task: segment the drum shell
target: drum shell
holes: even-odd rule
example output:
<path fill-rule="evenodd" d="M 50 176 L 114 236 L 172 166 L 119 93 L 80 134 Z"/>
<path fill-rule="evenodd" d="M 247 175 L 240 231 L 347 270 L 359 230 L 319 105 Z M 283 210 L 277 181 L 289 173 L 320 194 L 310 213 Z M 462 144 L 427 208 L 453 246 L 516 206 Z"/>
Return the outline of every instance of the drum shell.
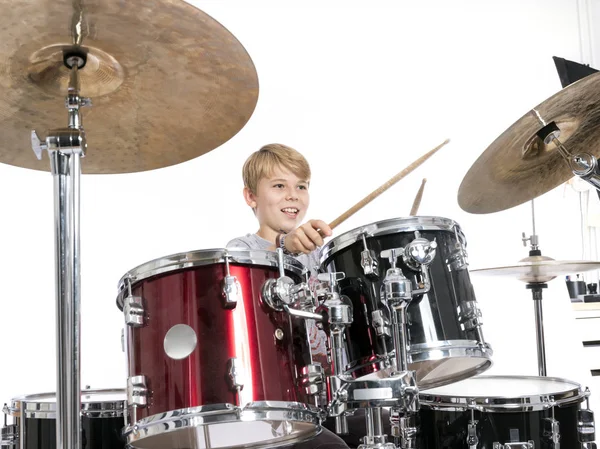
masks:
<path fill-rule="evenodd" d="M 361 227 L 348 233 L 354 239 L 343 236 L 338 237 L 342 244 L 332 241 L 322 251 L 321 271 L 345 273 L 345 278 L 339 282 L 340 293 L 349 297 L 353 304 L 353 324 L 346 329 L 346 339 L 348 346 L 348 371 L 356 377 L 368 374 L 377 366 L 374 362 L 392 354 L 394 349 L 392 336 L 377 336 L 372 321 L 373 311 L 380 310 L 389 317 L 389 313 L 382 304 L 380 290 L 387 270 L 391 266 L 389 260 L 380 257 L 382 250 L 405 247 L 415 238 L 415 231 L 419 231 L 421 237 L 437 243 L 436 255 L 429 267 L 432 288 L 426 294 L 415 296 L 408 307 L 409 368 L 417 371 L 417 377 L 420 388 L 428 388 L 463 379 L 482 372 L 491 366 L 491 348 L 484 340 L 481 326 L 472 328 L 464 325 L 465 319 L 463 315 L 467 304 L 477 304 L 475 294 L 471 283 L 466 259 L 461 259 L 462 252 L 466 257 L 466 241 L 459 226 L 451 220 L 437 217 L 412 217 L 375 223 L 364 227 L 366 246 L 379 261 L 378 277 L 366 276 L 361 265 L 361 254 L 366 249 L 360 236 Z M 454 356 L 478 359 L 462 371 L 450 376 L 427 376 L 432 370 Z M 400 257 L 397 264 L 415 288 L 422 280 L 422 274 L 407 266 Z"/>
<path fill-rule="evenodd" d="M 261 290 L 266 281 L 278 277 L 277 267 L 252 264 L 229 263 L 230 275 L 236 277 L 242 290 L 235 307 L 224 305 L 222 284 L 227 272 L 225 263 L 218 262 L 177 270 L 147 278 L 133 284 L 132 295 L 142 298 L 144 309 L 144 323 L 141 327 L 127 326 L 125 332 L 128 357 L 128 376 L 144 375 L 147 383 L 147 405 L 136 409 L 138 419 L 169 411 L 213 404 L 232 404 L 241 406 L 256 401 L 307 402 L 300 385 L 299 373 L 311 360 L 305 324 L 302 319 L 294 319 L 284 312 L 275 311 L 261 300 Z M 182 359 L 172 359 L 164 349 L 165 336 L 172 327 L 181 324 L 189 326 L 197 336 L 197 345 L 190 355 Z M 238 394 L 231 380 L 231 361 L 234 357 L 239 360 L 244 384 Z M 296 283 L 302 280 L 296 273 L 286 272 Z"/>

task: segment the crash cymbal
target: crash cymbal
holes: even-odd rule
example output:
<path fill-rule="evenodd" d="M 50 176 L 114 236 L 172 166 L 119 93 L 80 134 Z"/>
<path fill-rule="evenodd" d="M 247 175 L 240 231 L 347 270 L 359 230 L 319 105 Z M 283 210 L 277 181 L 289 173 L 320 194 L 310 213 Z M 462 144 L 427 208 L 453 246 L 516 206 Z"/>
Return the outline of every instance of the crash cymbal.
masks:
<path fill-rule="evenodd" d="M 572 155 L 584 152 L 600 157 L 600 73 L 595 73 L 563 89 L 527 113 L 499 136 L 481 155 L 472 166 L 462 181 L 458 194 L 458 202 L 463 210 L 473 213 L 491 213 L 511 208 L 541 195 L 563 183 L 574 176 L 568 164 L 561 156 L 554 143 L 545 144 L 536 134 L 543 126 L 536 115 L 535 110 L 547 124 L 554 120 L 561 131 L 560 140 Z"/>
<path fill-rule="evenodd" d="M 584 260 L 564 261 L 555 260 L 544 256 L 532 256 L 522 260 L 515 265 L 469 270 L 472 273 L 494 276 L 504 276 L 513 277 L 519 280 L 529 283 L 545 283 L 559 276 L 596 270 L 600 269 L 600 261 L 588 261 Z"/>
<path fill-rule="evenodd" d="M 45 171 L 51 170 L 48 160 L 38 161 L 31 149 L 30 132 L 34 128 L 43 139 L 48 130 L 67 127 L 67 111 L 64 105 L 70 71 L 63 63 L 63 50 L 79 43 L 87 53 L 87 64 L 79 71 L 81 96 L 92 98 L 93 107 L 81 108 L 88 147 L 82 166 L 83 173 L 123 173 L 144 171 L 181 163 L 211 151 L 230 139 L 245 125 L 254 111 L 258 96 L 258 79 L 252 60 L 240 42 L 223 26 L 205 13 L 181 0 L 16 0 L 0 0 L 0 136 L 0 162 L 16 166 Z"/>

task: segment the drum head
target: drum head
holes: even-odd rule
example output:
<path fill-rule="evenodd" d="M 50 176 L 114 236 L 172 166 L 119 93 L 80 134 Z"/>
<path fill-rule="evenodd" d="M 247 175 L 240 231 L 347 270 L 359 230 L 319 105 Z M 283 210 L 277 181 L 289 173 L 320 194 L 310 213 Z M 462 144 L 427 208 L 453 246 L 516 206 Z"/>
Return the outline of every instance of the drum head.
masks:
<path fill-rule="evenodd" d="M 427 407 L 440 407 L 467 408 L 471 406 L 477 409 L 491 411 L 541 410 L 556 405 L 560 406 L 582 401 L 585 396 L 579 384 L 563 379 L 547 377 L 507 376 L 479 376 L 441 387 L 430 389 L 420 394 L 421 404 Z"/>

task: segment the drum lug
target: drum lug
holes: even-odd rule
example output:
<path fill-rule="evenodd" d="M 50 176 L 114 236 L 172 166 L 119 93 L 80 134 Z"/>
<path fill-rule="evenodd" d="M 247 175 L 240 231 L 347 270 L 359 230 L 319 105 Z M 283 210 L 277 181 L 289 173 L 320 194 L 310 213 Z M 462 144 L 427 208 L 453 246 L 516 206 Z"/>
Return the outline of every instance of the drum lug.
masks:
<path fill-rule="evenodd" d="M 233 357 L 228 360 L 227 365 L 227 376 L 230 387 L 233 391 L 238 392 L 242 390 L 244 386 L 245 380 L 242 363 L 238 359 L 237 357 Z"/>
<path fill-rule="evenodd" d="M 389 321 L 384 315 L 383 310 L 377 309 L 372 311 L 372 325 L 374 328 L 378 337 L 386 336 L 389 337 L 391 336 L 391 329 Z"/>
<path fill-rule="evenodd" d="M 142 298 L 135 296 L 129 295 L 124 298 L 123 305 L 123 310 L 125 318 L 125 323 L 133 327 L 143 327 L 145 322 L 145 311 Z"/>
<path fill-rule="evenodd" d="M 375 252 L 369 249 L 366 242 L 366 237 L 364 233 L 361 236 L 363 244 L 364 249 L 361 253 L 361 261 L 360 263 L 363 270 L 364 275 L 368 278 L 374 280 L 378 279 L 379 275 L 379 271 L 378 267 L 379 263 L 376 257 Z"/>
<path fill-rule="evenodd" d="M 138 407 L 147 407 L 147 397 L 148 393 L 146 376 L 142 375 L 136 375 L 128 378 L 127 385 L 127 401 L 129 406 Z"/>
<path fill-rule="evenodd" d="M 535 449 L 535 446 L 534 441 L 530 440 L 527 442 L 523 442 L 505 443 L 505 444 L 497 442 L 494 442 L 493 445 L 492 449 Z"/>
<path fill-rule="evenodd" d="M 481 327 L 482 323 L 481 318 L 482 314 L 476 302 L 477 301 L 464 301 L 459 304 L 457 309 L 459 322 L 461 326 L 462 330 L 467 331 L 473 330 L 479 327 Z"/>
<path fill-rule="evenodd" d="M 303 367 L 301 371 L 300 380 L 301 385 L 304 387 L 304 390 L 307 395 L 315 395 L 321 393 L 323 390 L 324 376 L 322 367 L 320 363 L 313 363 Z"/>
<path fill-rule="evenodd" d="M 457 227 L 455 225 L 454 229 L 455 237 L 457 242 L 455 245 L 455 249 L 446 260 L 446 263 L 450 271 L 458 271 L 466 269 L 469 265 L 468 260 L 468 256 L 465 245 L 463 241 L 465 236 L 461 239 L 458 233 Z"/>
<path fill-rule="evenodd" d="M 542 433 L 544 438 L 548 441 L 549 445 L 548 444 L 549 449 L 560 449 L 560 434 L 559 423 L 556 419 L 552 418 L 544 418 L 542 423 L 543 428 Z"/>
<path fill-rule="evenodd" d="M 230 272 L 229 260 L 229 256 L 225 254 L 224 261 L 225 259 L 226 274 L 222 282 L 222 290 L 223 308 L 228 309 L 232 309 L 236 307 L 238 301 L 241 297 L 241 285 L 236 276 L 232 276 Z"/>
<path fill-rule="evenodd" d="M 466 442 L 469 449 L 477 449 L 479 441 L 477 435 L 477 426 L 478 422 L 475 418 L 474 414 L 474 410 L 472 407 L 470 410 L 471 417 L 468 423 L 467 430 L 467 438 Z"/>
<path fill-rule="evenodd" d="M 595 430 L 594 413 L 589 407 L 589 396 L 590 392 L 587 386 L 585 391 L 586 399 L 587 409 L 578 410 L 577 415 L 577 429 L 578 439 L 580 443 L 592 443 L 595 439 Z"/>

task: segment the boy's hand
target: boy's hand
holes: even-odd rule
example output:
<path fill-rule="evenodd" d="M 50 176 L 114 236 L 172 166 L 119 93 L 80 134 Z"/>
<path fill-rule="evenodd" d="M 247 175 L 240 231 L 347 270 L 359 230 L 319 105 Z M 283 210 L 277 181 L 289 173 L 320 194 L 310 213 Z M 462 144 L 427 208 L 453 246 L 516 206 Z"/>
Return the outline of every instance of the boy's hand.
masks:
<path fill-rule="evenodd" d="M 321 220 L 310 220 L 308 221 L 285 236 L 284 243 L 287 250 L 293 254 L 308 254 L 324 244 L 323 237 L 332 236 L 332 231 L 328 224 Z"/>

